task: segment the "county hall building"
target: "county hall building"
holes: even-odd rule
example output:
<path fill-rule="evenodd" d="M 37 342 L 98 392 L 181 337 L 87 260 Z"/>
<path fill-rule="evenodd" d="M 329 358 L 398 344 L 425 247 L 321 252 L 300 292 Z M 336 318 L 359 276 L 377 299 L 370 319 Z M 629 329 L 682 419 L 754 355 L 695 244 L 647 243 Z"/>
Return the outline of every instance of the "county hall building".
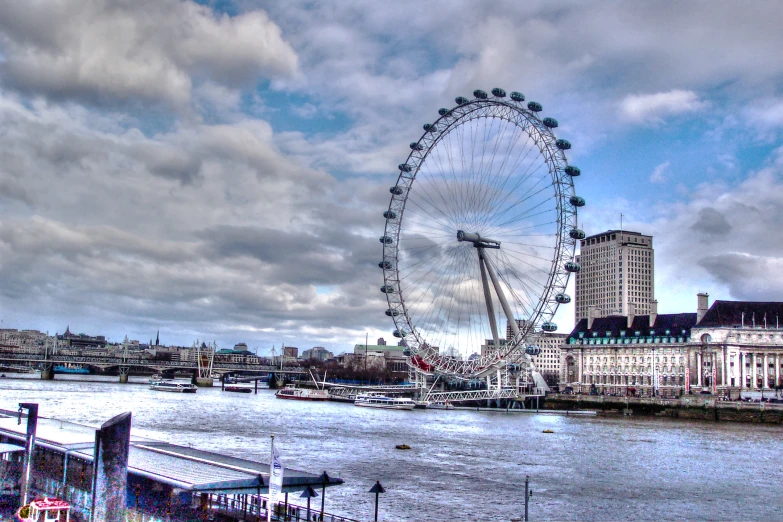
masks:
<path fill-rule="evenodd" d="M 657 302 L 650 302 L 651 313 L 644 315 L 627 314 L 602 317 L 593 309 L 577 323 L 561 348 L 561 388 L 571 387 L 575 393 L 651 396 L 678 396 L 689 393 L 706 393 L 735 399 L 739 397 L 773 397 L 783 385 L 783 302 L 717 301 L 708 307 L 708 294 L 697 294 L 697 313 L 657 314 Z"/>

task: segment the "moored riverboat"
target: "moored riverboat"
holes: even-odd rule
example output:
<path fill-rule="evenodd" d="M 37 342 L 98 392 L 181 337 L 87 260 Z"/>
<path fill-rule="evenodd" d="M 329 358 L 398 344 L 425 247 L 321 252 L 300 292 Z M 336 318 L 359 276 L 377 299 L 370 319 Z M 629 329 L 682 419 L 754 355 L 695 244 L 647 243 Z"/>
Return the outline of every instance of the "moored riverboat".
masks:
<path fill-rule="evenodd" d="M 14 518 L 16 522 L 70 522 L 70 505 L 68 502 L 54 498 L 35 499 L 28 504 L 19 508 L 16 512 Z"/>
<path fill-rule="evenodd" d="M 254 389 L 253 387 L 247 385 L 237 384 L 226 384 L 223 389 L 228 392 L 241 393 L 252 393 Z"/>
<path fill-rule="evenodd" d="M 158 381 L 150 382 L 150 389 L 161 391 L 181 393 L 197 393 L 197 386 L 190 383 L 186 383 L 169 380 L 162 380 Z"/>
<path fill-rule="evenodd" d="M 444 401 L 446 402 L 431 402 L 427 407 L 431 409 L 444 409 L 448 410 L 453 409 L 455 408 L 453 404 L 448 401 Z"/>
<path fill-rule="evenodd" d="M 89 369 L 79 365 L 70 365 L 56 365 L 52 368 L 55 374 L 91 374 Z"/>
<path fill-rule="evenodd" d="M 413 410 L 416 404 L 412 399 L 399 397 L 389 397 L 382 395 L 377 395 L 372 394 L 368 395 L 359 395 L 354 403 L 356 406 L 384 409 L 407 410 Z"/>
<path fill-rule="evenodd" d="M 303 388 L 297 388 L 292 384 L 288 384 L 285 388 L 278 390 L 275 394 L 276 398 L 281 399 L 306 400 L 313 401 L 322 401 L 329 400 L 329 395 L 327 391 L 323 390 Z"/>

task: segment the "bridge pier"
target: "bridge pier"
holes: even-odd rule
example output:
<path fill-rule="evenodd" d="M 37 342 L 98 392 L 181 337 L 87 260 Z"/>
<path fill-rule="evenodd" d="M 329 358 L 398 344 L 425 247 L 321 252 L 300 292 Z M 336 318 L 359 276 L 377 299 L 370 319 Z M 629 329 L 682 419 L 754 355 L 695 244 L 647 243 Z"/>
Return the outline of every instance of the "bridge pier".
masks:
<path fill-rule="evenodd" d="M 209 376 L 203 377 L 198 374 L 202 373 L 197 370 L 194 371 L 191 379 L 191 383 L 199 387 L 214 387 L 214 382 L 213 378 Z"/>
<path fill-rule="evenodd" d="M 128 383 L 129 377 L 130 367 L 128 366 L 120 366 L 119 369 L 119 382 L 123 384 L 124 384 Z"/>
<path fill-rule="evenodd" d="M 41 380 L 54 380 L 54 365 L 50 363 L 46 363 L 42 366 L 41 375 Z"/>

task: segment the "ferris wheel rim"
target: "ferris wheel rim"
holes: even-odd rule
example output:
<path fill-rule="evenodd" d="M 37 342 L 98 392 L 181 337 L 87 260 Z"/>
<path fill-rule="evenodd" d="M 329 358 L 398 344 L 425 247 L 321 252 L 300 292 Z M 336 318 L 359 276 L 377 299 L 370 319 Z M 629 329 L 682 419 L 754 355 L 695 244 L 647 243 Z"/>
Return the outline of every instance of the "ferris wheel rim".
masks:
<path fill-rule="evenodd" d="M 566 175 L 568 164 L 564 151 L 571 146 L 564 140 L 558 140 L 545 122 L 536 116 L 535 105 L 540 111 L 540 106 L 531 101 L 527 109 L 518 99 L 510 101 L 498 96 L 490 97 L 470 99 L 457 98 L 457 106 L 450 110 L 441 109 L 440 116 L 434 123 L 425 125 L 425 131 L 416 142 L 411 143 L 411 152 L 400 167 L 396 184 L 390 189 L 391 197 L 388 209 L 384 214 L 387 218 L 383 238 L 383 260 L 381 264 L 384 274 L 384 290 L 389 307 L 386 312 L 393 320 L 396 327 L 395 334 L 404 339 L 413 356 L 418 357 L 424 369 L 466 378 L 485 371 L 487 367 L 503 361 L 523 341 L 524 333 L 520 333 L 504 350 L 495 350 L 493 355 L 469 361 L 458 361 L 442 357 L 420 335 L 408 308 L 400 284 L 399 262 L 400 234 L 403 229 L 405 209 L 417 175 L 436 146 L 452 131 L 476 119 L 499 118 L 516 126 L 516 130 L 532 139 L 549 170 L 558 214 L 556 241 L 549 274 L 532 316 L 524 319 L 531 321 L 529 328 L 537 328 L 550 322 L 560 302 L 554 297 L 559 289 L 558 297 L 564 294 L 570 273 L 564 266 L 573 259 L 576 243 L 576 208 L 569 205 L 568 197 L 573 203 L 575 196 L 572 175 Z"/>

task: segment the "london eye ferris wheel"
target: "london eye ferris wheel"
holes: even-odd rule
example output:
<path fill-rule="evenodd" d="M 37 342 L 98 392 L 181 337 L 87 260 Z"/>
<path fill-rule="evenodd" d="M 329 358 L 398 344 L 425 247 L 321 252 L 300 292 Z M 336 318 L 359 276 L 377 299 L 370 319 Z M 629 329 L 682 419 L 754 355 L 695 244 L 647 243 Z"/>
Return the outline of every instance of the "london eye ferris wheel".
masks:
<path fill-rule="evenodd" d="M 565 291 L 569 275 L 581 268 L 573 259 L 576 241 L 585 237 L 577 225 L 577 209 L 586 202 L 574 192 L 574 178 L 580 175 L 579 169 L 568 164 L 564 152 L 572 145 L 552 133 L 559 123 L 553 118 L 540 118 L 541 104 L 525 101 L 523 94 L 495 88 L 490 94 L 477 89 L 472 100 L 459 96 L 453 109 L 442 108 L 436 121 L 425 124 L 421 137 L 410 145 L 411 152 L 400 166 L 396 184 L 390 188 L 391 198 L 385 216 L 382 262 L 384 283 L 381 289 L 387 300 L 386 315 L 394 319 L 394 336 L 404 340 L 413 364 L 423 370 L 464 379 L 480 376 L 512 361 L 529 362 L 537 348 L 525 345 L 537 334 L 558 329 L 552 320 L 558 305 L 571 302 Z"/>

